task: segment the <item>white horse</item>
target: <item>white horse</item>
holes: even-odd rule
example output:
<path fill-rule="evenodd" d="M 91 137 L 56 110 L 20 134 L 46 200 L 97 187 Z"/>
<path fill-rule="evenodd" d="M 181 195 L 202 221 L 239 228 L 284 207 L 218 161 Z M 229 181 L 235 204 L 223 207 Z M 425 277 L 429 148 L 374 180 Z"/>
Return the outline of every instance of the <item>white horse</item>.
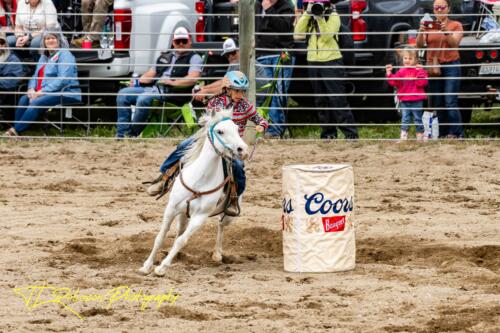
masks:
<path fill-rule="evenodd" d="M 173 185 L 167 206 L 164 212 L 161 228 L 155 239 L 152 252 L 139 270 L 140 274 L 148 274 L 152 272 L 154 267 L 154 259 L 175 217 L 178 217 L 177 236 L 172 247 L 167 256 L 153 272 L 160 277 L 164 275 L 176 255 L 185 245 L 194 232 L 198 230 L 215 210 L 223 192 L 223 186 L 229 179 L 224 177 L 222 159 L 236 157 L 242 160 L 248 157 L 248 147 L 239 135 L 238 128 L 231 119 L 231 111 L 224 110 L 219 112 L 213 112 L 203 117 L 201 122 L 205 126 L 195 134 L 195 141 L 186 153 L 182 170 Z M 211 258 L 218 262 L 222 262 L 222 240 L 223 228 L 231 222 L 232 218 L 228 216 L 224 216 L 219 222 L 215 250 Z"/>

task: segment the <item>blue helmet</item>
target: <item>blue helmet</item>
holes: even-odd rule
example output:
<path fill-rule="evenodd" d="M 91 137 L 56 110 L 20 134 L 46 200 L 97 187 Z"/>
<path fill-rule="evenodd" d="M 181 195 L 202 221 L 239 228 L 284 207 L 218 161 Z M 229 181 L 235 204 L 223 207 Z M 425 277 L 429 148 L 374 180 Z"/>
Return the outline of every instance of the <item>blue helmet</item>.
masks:
<path fill-rule="evenodd" d="M 224 77 L 224 87 L 246 91 L 249 87 L 249 82 L 247 76 L 243 73 L 239 71 L 229 71 Z"/>

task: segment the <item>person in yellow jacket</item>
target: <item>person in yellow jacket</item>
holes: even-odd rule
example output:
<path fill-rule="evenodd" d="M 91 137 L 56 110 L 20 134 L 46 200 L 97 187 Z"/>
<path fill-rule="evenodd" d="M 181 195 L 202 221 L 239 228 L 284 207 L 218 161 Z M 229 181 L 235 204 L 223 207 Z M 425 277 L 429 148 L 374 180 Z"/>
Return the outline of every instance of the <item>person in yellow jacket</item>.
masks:
<path fill-rule="evenodd" d="M 321 138 L 328 139 L 337 139 L 337 128 L 328 124 L 336 123 L 341 124 L 354 124 L 354 118 L 345 96 L 344 78 L 345 74 L 343 60 L 337 41 L 341 23 L 339 16 L 329 1 L 310 0 L 304 12 L 298 20 L 294 30 L 295 35 L 306 35 L 307 42 L 307 58 L 309 75 L 314 93 L 320 95 L 315 97 L 315 105 L 318 111 L 318 118 L 319 122 L 326 125 L 322 126 Z M 350 125 L 340 125 L 339 128 L 343 133 L 346 139 L 358 139 L 357 127 Z"/>

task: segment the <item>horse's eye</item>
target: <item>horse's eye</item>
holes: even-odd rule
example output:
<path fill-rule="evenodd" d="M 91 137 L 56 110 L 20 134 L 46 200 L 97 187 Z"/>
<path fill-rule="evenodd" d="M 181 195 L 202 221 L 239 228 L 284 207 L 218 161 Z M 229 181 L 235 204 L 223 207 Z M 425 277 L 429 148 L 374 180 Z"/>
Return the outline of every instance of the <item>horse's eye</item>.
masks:
<path fill-rule="evenodd" d="M 221 130 L 217 130 L 217 134 L 219 135 L 223 135 L 225 133 Z"/>

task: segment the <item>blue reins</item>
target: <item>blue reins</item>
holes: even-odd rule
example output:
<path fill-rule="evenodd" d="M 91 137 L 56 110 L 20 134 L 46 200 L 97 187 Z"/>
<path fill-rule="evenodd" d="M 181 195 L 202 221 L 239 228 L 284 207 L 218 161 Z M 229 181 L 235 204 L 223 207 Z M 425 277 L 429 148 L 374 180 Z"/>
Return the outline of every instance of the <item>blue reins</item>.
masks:
<path fill-rule="evenodd" d="M 215 143 L 214 138 L 215 137 L 222 145 L 225 149 L 231 149 L 227 145 L 217 133 L 215 132 L 214 131 L 215 126 L 219 124 L 221 122 L 229 120 L 233 120 L 229 117 L 224 117 L 219 121 L 215 123 L 212 125 L 211 126 L 209 130 L 209 134 L 212 142 Z"/>

